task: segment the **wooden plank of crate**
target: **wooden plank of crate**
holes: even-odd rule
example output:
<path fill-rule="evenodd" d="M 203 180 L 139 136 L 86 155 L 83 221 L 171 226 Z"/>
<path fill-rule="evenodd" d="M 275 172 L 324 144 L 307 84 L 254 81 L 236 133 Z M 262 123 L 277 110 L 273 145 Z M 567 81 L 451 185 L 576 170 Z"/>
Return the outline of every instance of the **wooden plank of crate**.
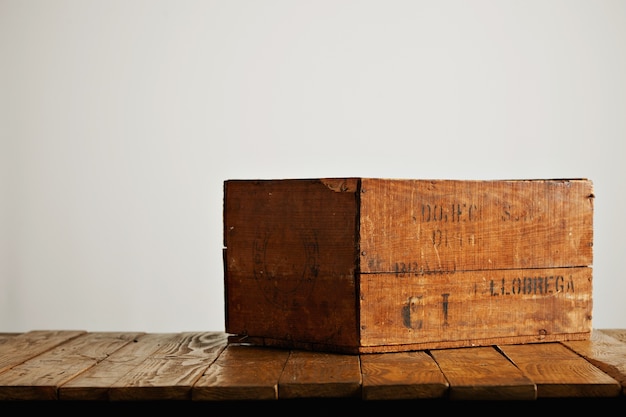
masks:
<path fill-rule="evenodd" d="M 109 389 L 109 399 L 113 401 L 185 400 L 191 400 L 191 388 L 196 381 L 219 355 L 226 345 L 227 341 L 227 334 L 219 332 L 184 332 L 171 339 L 112 385 Z"/>
<path fill-rule="evenodd" d="M 439 398 L 444 397 L 449 387 L 448 382 L 433 358 L 423 351 L 374 354 L 364 354 L 360 355 L 362 375 L 362 398 L 366 400 L 381 400 L 386 399 L 393 400 Z"/>
<path fill-rule="evenodd" d="M 501 351 L 526 374 L 537 386 L 537 398 L 602 397 L 614 397 L 619 395 L 621 390 L 620 383 L 577 354 L 560 343 L 545 343 L 543 344 L 535 344 L 500 346 Z"/>
<path fill-rule="evenodd" d="M 168 344 L 178 334 L 172 333 L 152 333 L 140 335 L 131 342 L 124 346 L 96 365 L 59 387 L 58 395 L 60 400 L 108 400 L 109 388 L 123 376 L 137 366 L 162 346 Z"/>
<path fill-rule="evenodd" d="M 287 350 L 253 346 L 232 344 L 227 347 L 199 380 L 194 385 L 192 389 L 192 400 L 203 401 L 232 400 L 278 400 L 278 381 L 290 352 Z"/>
<path fill-rule="evenodd" d="M 294 350 L 290 355 L 279 380 L 278 395 L 280 399 L 303 398 L 328 398 L 361 397 L 361 371 L 358 355 L 352 355 Z"/>
<path fill-rule="evenodd" d="M 449 383 L 449 399 L 454 400 L 536 400 L 536 387 L 534 383 L 493 347 L 476 347 L 472 348 L 466 348 L 435 350 L 430 351 Z"/>
<path fill-rule="evenodd" d="M 584 179 L 559 180 L 499 180 L 493 181 L 451 180 L 403 180 L 379 178 L 363 178 L 361 183 L 360 204 L 360 229 L 361 273 L 394 272 L 398 263 L 414 262 L 417 269 L 409 265 L 413 272 L 441 272 L 564 267 L 592 265 L 593 213 L 593 183 Z"/>
<path fill-rule="evenodd" d="M 56 400 L 58 387 L 103 360 L 111 354 L 137 337 L 138 333 L 116 332 L 101 332 L 97 333 L 85 333 L 26 361 L 0 374 L 0 400 Z M 50 339 L 44 338 L 44 343 Z"/>
<path fill-rule="evenodd" d="M 616 332 L 607 332 L 594 330 L 590 340 L 586 341 L 576 341 L 564 342 L 562 343 L 583 357 L 588 361 L 618 381 L 622 386 L 622 392 L 626 395 L 626 342 L 619 340 L 611 335 L 620 335 Z"/>
<path fill-rule="evenodd" d="M 591 332 L 589 321 L 591 310 L 590 298 L 592 269 L 588 267 L 575 268 L 565 268 L 508 270 L 458 271 L 452 274 L 364 274 L 360 280 L 361 341 L 367 340 L 369 346 L 363 345 L 360 352 L 375 353 L 387 352 L 391 349 L 416 350 L 487 346 L 506 344 L 588 339 Z M 578 291 L 570 297 L 561 288 L 561 284 L 571 292 L 574 287 Z M 388 341 L 396 341 L 405 345 L 393 345 Z M 559 320 L 550 318 L 558 314 Z"/>
<path fill-rule="evenodd" d="M 46 331 L 38 330 L 18 334 L 6 339 L 0 346 L 0 373 L 23 362 L 57 346 L 67 341 L 86 333 L 85 331 Z"/>

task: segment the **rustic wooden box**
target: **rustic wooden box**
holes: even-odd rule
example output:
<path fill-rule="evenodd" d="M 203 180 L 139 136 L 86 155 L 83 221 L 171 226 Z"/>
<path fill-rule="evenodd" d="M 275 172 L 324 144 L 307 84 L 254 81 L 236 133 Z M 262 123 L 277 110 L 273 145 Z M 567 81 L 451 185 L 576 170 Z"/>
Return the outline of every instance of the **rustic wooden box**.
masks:
<path fill-rule="evenodd" d="M 224 181 L 224 255 L 226 332 L 234 335 L 234 339 L 260 345 L 351 353 L 369 353 L 471 346 L 589 339 L 592 326 L 593 185 L 586 179 L 476 181 L 360 178 L 325 179 L 235 180 Z"/>

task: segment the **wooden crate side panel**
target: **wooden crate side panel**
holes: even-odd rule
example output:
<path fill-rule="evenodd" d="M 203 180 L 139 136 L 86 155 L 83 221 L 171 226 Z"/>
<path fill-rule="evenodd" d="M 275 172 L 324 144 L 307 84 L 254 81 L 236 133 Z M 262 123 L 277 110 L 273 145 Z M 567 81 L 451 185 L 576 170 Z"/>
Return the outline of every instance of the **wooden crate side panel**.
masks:
<path fill-rule="evenodd" d="M 480 270 L 592 266 L 593 220 L 593 184 L 587 180 L 515 180 L 509 181 L 411 180 L 362 179 L 360 237 L 362 272 L 444 272 Z"/>
<path fill-rule="evenodd" d="M 591 334 L 592 295 L 592 269 L 588 267 L 543 269 L 461 272 L 446 274 L 365 274 L 361 276 L 361 347 L 419 344 L 422 349 L 454 346 L 459 340 L 468 345 L 478 344 L 481 339 L 497 340 L 502 344 L 507 343 L 507 338 L 516 343 L 521 337 L 525 342 L 551 340 L 569 340 L 568 334 Z"/>
<path fill-rule="evenodd" d="M 281 294 L 270 298 L 261 296 L 258 284 L 245 275 L 234 273 L 229 276 L 230 283 L 226 327 L 228 333 L 250 336 L 249 340 L 252 341 L 254 336 L 269 340 L 273 339 L 282 340 L 281 346 L 291 347 L 307 344 L 320 344 L 326 346 L 328 350 L 334 350 L 333 346 L 358 346 L 356 302 L 353 276 L 318 276 L 316 285 L 310 290 L 296 290 L 289 297 L 289 301 L 284 300 Z M 290 291 L 277 289 L 275 291 L 287 295 Z M 262 341 L 262 345 L 273 345 L 268 341 Z M 249 339 L 242 339 L 243 343 Z"/>
<path fill-rule="evenodd" d="M 357 303 L 355 280 L 358 255 L 356 244 L 357 212 L 357 180 L 265 180 L 261 181 L 228 181 L 225 185 L 225 245 L 226 331 L 230 333 L 304 342 L 355 346 L 358 342 Z"/>

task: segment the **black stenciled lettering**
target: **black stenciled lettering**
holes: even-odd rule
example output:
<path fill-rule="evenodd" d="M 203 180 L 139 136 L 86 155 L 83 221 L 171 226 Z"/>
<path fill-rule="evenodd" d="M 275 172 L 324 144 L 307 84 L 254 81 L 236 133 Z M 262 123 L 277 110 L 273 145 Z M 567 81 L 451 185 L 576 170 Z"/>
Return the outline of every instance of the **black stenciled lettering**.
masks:
<path fill-rule="evenodd" d="M 411 329 L 421 329 L 423 326 L 423 317 L 424 313 L 423 306 L 423 295 L 417 296 L 412 296 L 408 298 L 402 309 L 402 317 L 404 326 Z"/>
<path fill-rule="evenodd" d="M 430 211 L 431 213 L 430 205 L 426 204 L 422 204 L 422 211 L 421 209 L 422 217 L 422 222 L 430 222 L 431 215 Z"/>
<path fill-rule="evenodd" d="M 396 262 L 395 265 L 394 270 L 395 268 L 395 273 L 396 277 L 401 278 L 402 278 L 405 276 L 406 272 L 406 264 L 402 262 Z"/>
<path fill-rule="evenodd" d="M 496 291 L 495 283 L 494 280 L 490 280 L 490 285 L 489 283 L 490 291 L 490 295 L 493 296 L 497 296 L 499 295 Z"/>
<path fill-rule="evenodd" d="M 474 204 L 461 203 L 452 204 L 452 222 L 460 222 L 473 221 L 477 220 L 476 218 L 477 206 Z"/>
<path fill-rule="evenodd" d="M 507 222 L 527 222 L 531 221 L 540 220 L 541 216 L 540 216 L 538 208 L 534 207 L 532 203 L 525 205 L 518 206 L 514 206 L 508 203 L 503 203 L 502 205 L 501 220 Z"/>
<path fill-rule="evenodd" d="M 468 220 L 472 222 L 478 220 L 477 215 L 478 210 L 478 206 L 475 204 L 470 204 L 468 209 L 467 212 Z"/>
<path fill-rule="evenodd" d="M 444 216 L 443 206 L 439 205 L 422 204 L 422 222 L 447 221 L 447 214 Z"/>
<path fill-rule="evenodd" d="M 463 212 L 461 208 L 465 206 L 465 204 L 462 205 L 457 203 L 458 204 L 452 204 L 452 222 L 459 222 L 462 217 Z"/>
<path fill-rule="evenodd" d="M 479 220 L 479 209 L 476 204 L 464 202 L 454 202 L 450 203 L 433 204 L 425 203 L 421 204 L 421 220 L 423 223 L 436 222 L 446 223 L 471 222 Z"/>
<path fill-rule="evenodd" d="M 527 277 L 523 277 L 523 293 L 526 294 L 532 294 L 533 292 L 533 285 L 532 278 Z"/>
<path fill-rule="evenodd" d="M 394 263 L 392 267 L 393 272 L 396 278 L 405 278 L 413 276 L 415 277 L 427 274 L 451 274 L 456 272 L 456 263 L 452 261 L 445 263 L 439 263 L 435 266 L 430 266 L 427 260 L 422 263 L 418 263 L 417 261 L 410 261 L 404 262 L 400 261 Z"/>
<path fill-rule="evenodd" d="M 557 292 L 563 292 L 564 288 L 564 280 L 563 276 L 557 276 L 555 280 L 555 285 Z"/>
<path fill-rule="evenodd" d="M 448 324 L 448 311 L 449 313 L 448 305 L 449 293 L 443 293 L 442 296 L 443 301 L 442 302 L 442 306 L 444 319 L 444 323 L 443 324 L 447 326 Z"/>
<path fill-rule="evenodd" d="M 438 213 L 439 217 L 440 218 L 436 219 L 443 222 L 448 220 L 447 215 L 448 214 L 444 214 L 444 211 L 443 206 L 435 206 L 435 213 L 439 212 Z"/>
<path fill-rule="evenodd" d="M 500 295 L 504 296 L 509 295 L 517 296 L 522 295 L 547 295 L 553 293 L 560 293 L 564 292 L 571 293 L 575 292 L 574 278 L 571 274 L 567 280 L 563 275 L 549 276 L 522 276 L 509 279 L 503 278 L 499 281 L 490 280 L 489 287 L 489 292 L 491 296 L 496 296 Z"/>
<path fill-rule="evenodd" d="M 394 272 L 397 278 L 403 278 L 409 275 L 418 275 L 424 273 L 423 269 L 419 266 L 418 262 L 415 261 L 411 262 L 396 262 L 394 265 Z"/>
<path fill-rule="evenodd" d="M 432 231 L 432 242 L 433 246 L 438 247 L 442 246 L 443 240 L 443 234 L 441 230 L 437 229 L 436 229 Z"/>
<path fill-rule="evenodd" d="M 522 282 L 521 278 L 517 277 L 513 279 L 512 286 L 512 294 L 517 294 L 521 293 L 522 289 Z M 504 279 L 503 277 L 503 281 L 504 283 Z"/>
<path fill-rule="evenodd" d="M 511 220 L 512 217 L 511 212 L 510 206 L 509 204 L 505 204 L 503 205 L 502 220 L 505 221 Z"/>
<path fill-rule="evenodd" d="M 535 284 L 534 289 L 535 293 L 544 294 L 544 277 L 537 277 L 536 281 L 535 279 Z"/>

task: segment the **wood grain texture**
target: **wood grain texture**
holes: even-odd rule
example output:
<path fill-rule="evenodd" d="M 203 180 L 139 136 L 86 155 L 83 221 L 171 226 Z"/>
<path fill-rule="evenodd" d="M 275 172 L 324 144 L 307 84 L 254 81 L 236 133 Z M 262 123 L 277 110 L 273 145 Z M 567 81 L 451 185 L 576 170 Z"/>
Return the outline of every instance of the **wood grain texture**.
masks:
<path fill-rule="evenodd" d="M 126 374 L 131 372 L 157 350 L 166 344 L 173 343 L 178 334 L 172 333 L 140 334 L 131 342 L 114 352 L 108 357 L 71 380 L 59 388 L 58 394 L 60 400 L 109 400 L 109 388 L 113 386 Z"/>
<path fill-rule="evenodd" d="M 395 272 L 403 267 L 414 273 L 590 266 L 592 262 L 593 220 L 593 186 L 589 180 L 515 180 L 511 181 L 425 180 L 404 180 L 363 178 L 361 188 L 360 235 L 361 273 Z"/>
<path fill-rule="evenodd" d="M 221 402 L 225 410 L 233 404 L 284 401 L 295 405 L 300 399 L 312 405 L 318 399 L 328 406 L 330 401 L 366 401 L 377 404 L 385 400 L 432 400 L 439 404 L 448 400 L 461 403 L 465 400 L 498 400 L 528 403 L 535 386 L 537 399 L 608 399 L 622 401 L 626 398 L 624 387 L 625 343 L 615 337 L 625 333 L 621 329 L 594 330 L 591 340 L 404 352 L 344 355 L 263 347 L 228 342 L 229 334 L 220 332 L 191 332 L 170 334 L 132 333 L 82 333 L 50 348 L 51 341 L 61 334 L 54 331 L 11 336 L 29 352 L 26 361 L 19 350 L 0 344 L 0 351 L 20 359 L 18 364 L 0 373 L 0 408 L 12 403 L 42 403 L 48 406 L 54 403 L 92 404 L 142 404 L 146 401 Z M 29 337 L 32 343 L 24 344 Z"/>
<path fill-rule="evenodd" d="M 346 355 L 327 353 L 300 351 L 292 351 L 279 380 L 279 398 L 285 399 L 300 398 L 330 398 L 361 397 L 361 373 L 358 355 Z"/>
<path fill-rule="evenodd" d="M 585 179 L 464 181 L 363 178 L 328 179 L 234 180 L 224 181 L 224 249 L 226 332 L 249 338 L 248 343 L 285 348 L 347 353 L 374 353 L 491 345 L 589 339 L 591 333 L 593 237 L 593 183 Z"/>
<path fill-rule="evenodd" d="M 27 360 L 0 374 L 0 400 L 56 400 L 58 387 L 100 362 L 114 352 L 134 339 L 139 334 L 122 332 L 121 333 L 108 332 L 104 333 L 85 333 L 69 340 L 65 337 L 66 342 Z M 46 346 L 51 339 L 42 333 L 40 340 L 44 340 L 41 346 Z M 54 340 L 59 334 L 50 334 Z"/>
<path fill-rule="evenodd" d="M 478 347 L 471 348 L 432 350 L 431 354 L 441 369 L 449 383 L 449 399 L 454 400 L 535 400 L 537 396 L 535 384 L 493 347 Z"/>
<path fill-rule="evenodd" d="M 413 352 L 405 352 L 361 355 L 362 383 L 362 397 L 366 400 L 394 400 L 443 398 L 447 393 L 449 384 L 436 362 L 425 351 L 417 351 Z"/>
<path fill-rule="evenodd" d="M 624 329 L 599 329 L 598 332 L 601 333 L 605 334 L 623 342 L 626 343 L 626 330 Z"/>
<path fill-rule="evenodd" d="M 86 333 L 85 331 L 62 330 L 58 331 L 38 331 L 36 330 L 11 336 L 6 338 L 4 343 L 0 344 L 0 373 L 46 351 L 51 349 L 67 341 Z"/>
<path fill-rule="evenodd" d="M 577 341 L 563 342 L 563 344 L 609 375 L 616 380 L 623 386 L 622 390 L 626 395 L 626 337 L 626 333 L 622 330 L 594 330 L 591 339 L 587 341 Z"/>
<path fill-rule="evenodd" d="M 263 181 L 226 181 L 224 185 L 224 260 L 226 299 L 226 331 L 235 334 L 290 340 L 307 343 L 319 343 L 352 346 L 357 344 L 356 280 L 357 254 L 357 216 L 356 182 L 346 180 L 346 185 L 336 181 L 322 180 L 267 180 Z"/>
<path fill-rule="evenodd" d="M 229 345 L 219 357 L 206 371 L 193 387 L 192 399 L 196 401 L 253 400 L 278 400 L 278 381 L 289 355 L 288 350 L 266 348 L 253 346 L 237 345 Z"/>
<path fill-rule="evenodd" d="M 2 344 L 19 334 L 20 333 L 0 333 L 0 344 Z"/>
<path fill-rule="evenodd" d="M 588 339 L 591 331 L 591 290 L 592 278 L 590 268 L 569 268 L 565 271 L 557 268 L 544 270 L 478 271 L 420 276 L 401 277 L 391 274 L 367 274 L 361 277 L 361 346 L 368 347 L 418 344 L 415 348 L 424 349 L 488 345 L 499 343 L 523 343 L 575 339 Z"/>
<path fill-rule="evenodd" d="M 619 395 L 622 388 L 619 382 L 562 344 L 558 343 L 548 343 L 544 344 L 536 344 L 499 346 L 503 353 L 537 385 L 537 398 L 568 398 L 613 397 Z"/>
<path fill-rule="evenodd" d="M 219 355 L 226 346 L 227 338 L 225 334 L 217 332 L 194 333 L 190 332 L 181 333 L 170 339 L 135 367 L 124 375 L 109 388 L 109 399 L 113 401 L 185 400 L 191 399 L 191 389 L 194 384 Z"/>

